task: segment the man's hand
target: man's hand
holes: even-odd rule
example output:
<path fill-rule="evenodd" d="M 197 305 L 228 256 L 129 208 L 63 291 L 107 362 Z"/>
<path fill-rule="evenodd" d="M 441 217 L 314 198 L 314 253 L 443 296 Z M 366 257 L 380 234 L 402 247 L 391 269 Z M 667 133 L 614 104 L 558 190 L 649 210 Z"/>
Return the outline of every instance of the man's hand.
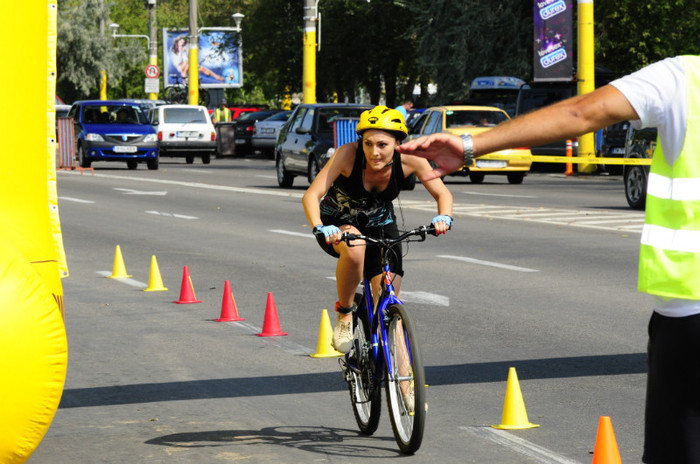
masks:
<path fill-rule="evenodd" d="M 419 156 L 434 162 L 438 166 L 421 179 L 426 181 L 431 179 L 438 178 L 461 169 L 463 165 L 464 155 L 463 143 L 460 137 L 446 133 L 435 133 L 428 136 L 424 136 L 401 145 L 397 149 L 400 153 Z"/>

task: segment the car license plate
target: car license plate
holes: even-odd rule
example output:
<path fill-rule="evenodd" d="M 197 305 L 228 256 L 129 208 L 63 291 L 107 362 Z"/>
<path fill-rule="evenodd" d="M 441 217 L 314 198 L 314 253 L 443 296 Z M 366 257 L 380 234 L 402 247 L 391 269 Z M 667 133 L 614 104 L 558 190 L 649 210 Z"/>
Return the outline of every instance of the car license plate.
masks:
<path fill-rule="evenodd" d="M 242 144 L 246 143 L 246 140 L 242 139 L 234 139 L 234 143 L 238 144 Z"/>
<path fill-rule="evenodd" d="M 133 153 L 137 152 L 137 147 L 135 146 L 114 146 L 112 150 L 116 153 Z"/>
<path fill-rule="evenodd" d="M 505 168 L 507 164 L 506 161 L 502 160 L 476 160 L 476 167 L 479 168 Z"/>
<path fill-rule="evenodd" d="M 273 134 L 275 130 L 272 128 L 261 128 L 260 131 L 261 134 Z"/>
<path fill-rule="evenodd" d="M 177 137 L 182 137 L 186 138 L 197 137 L 198 135 L 198 133 L 194 131 L 180 131 L 176 132 L 176 134 Z"/>
<path fill-rule="evenodd" d="M 623 154 L 625 153 L 625 149 L 620 147 L 616 148 L 613 148 L 612 151 L 613 154 Z"/>

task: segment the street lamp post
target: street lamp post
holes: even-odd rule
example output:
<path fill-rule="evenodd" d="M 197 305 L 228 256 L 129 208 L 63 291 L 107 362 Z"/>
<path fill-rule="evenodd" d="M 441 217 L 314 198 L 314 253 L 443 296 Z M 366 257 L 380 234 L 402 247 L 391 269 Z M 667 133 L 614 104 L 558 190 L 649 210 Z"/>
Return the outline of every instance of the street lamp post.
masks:
<path fill-rule="evenodd" d="M 117 31 L 120 26 L 116 23 L 112 23 L 108 26 L 112 29 L 112 38 L 142 38 L 146 40 L 147 44 L 147 48 L 149 55 L 149 64 L 153 64 L 157 65 L 157 57 L 155 49 L 156 45 L 156 42 L 151 40 L 152 38 L 147 35 L 123 34 L 117 34 Z M 149 93 L 149 98 L 153 100 L 157 99 L 157 94 Z"/>

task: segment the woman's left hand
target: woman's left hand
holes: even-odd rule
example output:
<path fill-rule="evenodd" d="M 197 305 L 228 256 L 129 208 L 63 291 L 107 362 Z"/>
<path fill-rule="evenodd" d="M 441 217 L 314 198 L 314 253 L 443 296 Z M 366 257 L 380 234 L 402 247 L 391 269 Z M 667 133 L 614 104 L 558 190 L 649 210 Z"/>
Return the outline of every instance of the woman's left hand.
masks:
<path fill-rule="evenodd" d="M 437 235 L 444 234 L 450 229 L 453 222 L 453 218 L 448 215 L 439 215 L 432 218 L 432 223 L 435 227 Z"/>

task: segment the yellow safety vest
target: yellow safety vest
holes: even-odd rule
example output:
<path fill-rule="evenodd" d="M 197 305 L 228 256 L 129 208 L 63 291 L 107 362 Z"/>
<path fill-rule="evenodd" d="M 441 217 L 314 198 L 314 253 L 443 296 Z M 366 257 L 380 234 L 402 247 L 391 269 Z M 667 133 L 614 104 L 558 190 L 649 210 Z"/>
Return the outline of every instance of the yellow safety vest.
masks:
<path fill-rule="evenodd" d="M 216 117 L 216 122 L 226 122 L 230 121 L 230 111 L 228 108 L 224 108 L 223 112 L 220 108 L 217 108 L 215 113 Z M 222 118 L 222 113 L 223 113 L 223 117 Z"/>
<path fill-rule="evenodd" d="M 687 122 L 683 147 L 676 161 L 671 166 L 665 158 L 660 143 L 656 144 L 649 175 L 646 203 L 646 215 L 640 252 L 638 289 L 643 292 L 670 298 L 700 300 L 700 56 L 684 56 L 682 60 L 686 82 L 687 104 Z"/>

